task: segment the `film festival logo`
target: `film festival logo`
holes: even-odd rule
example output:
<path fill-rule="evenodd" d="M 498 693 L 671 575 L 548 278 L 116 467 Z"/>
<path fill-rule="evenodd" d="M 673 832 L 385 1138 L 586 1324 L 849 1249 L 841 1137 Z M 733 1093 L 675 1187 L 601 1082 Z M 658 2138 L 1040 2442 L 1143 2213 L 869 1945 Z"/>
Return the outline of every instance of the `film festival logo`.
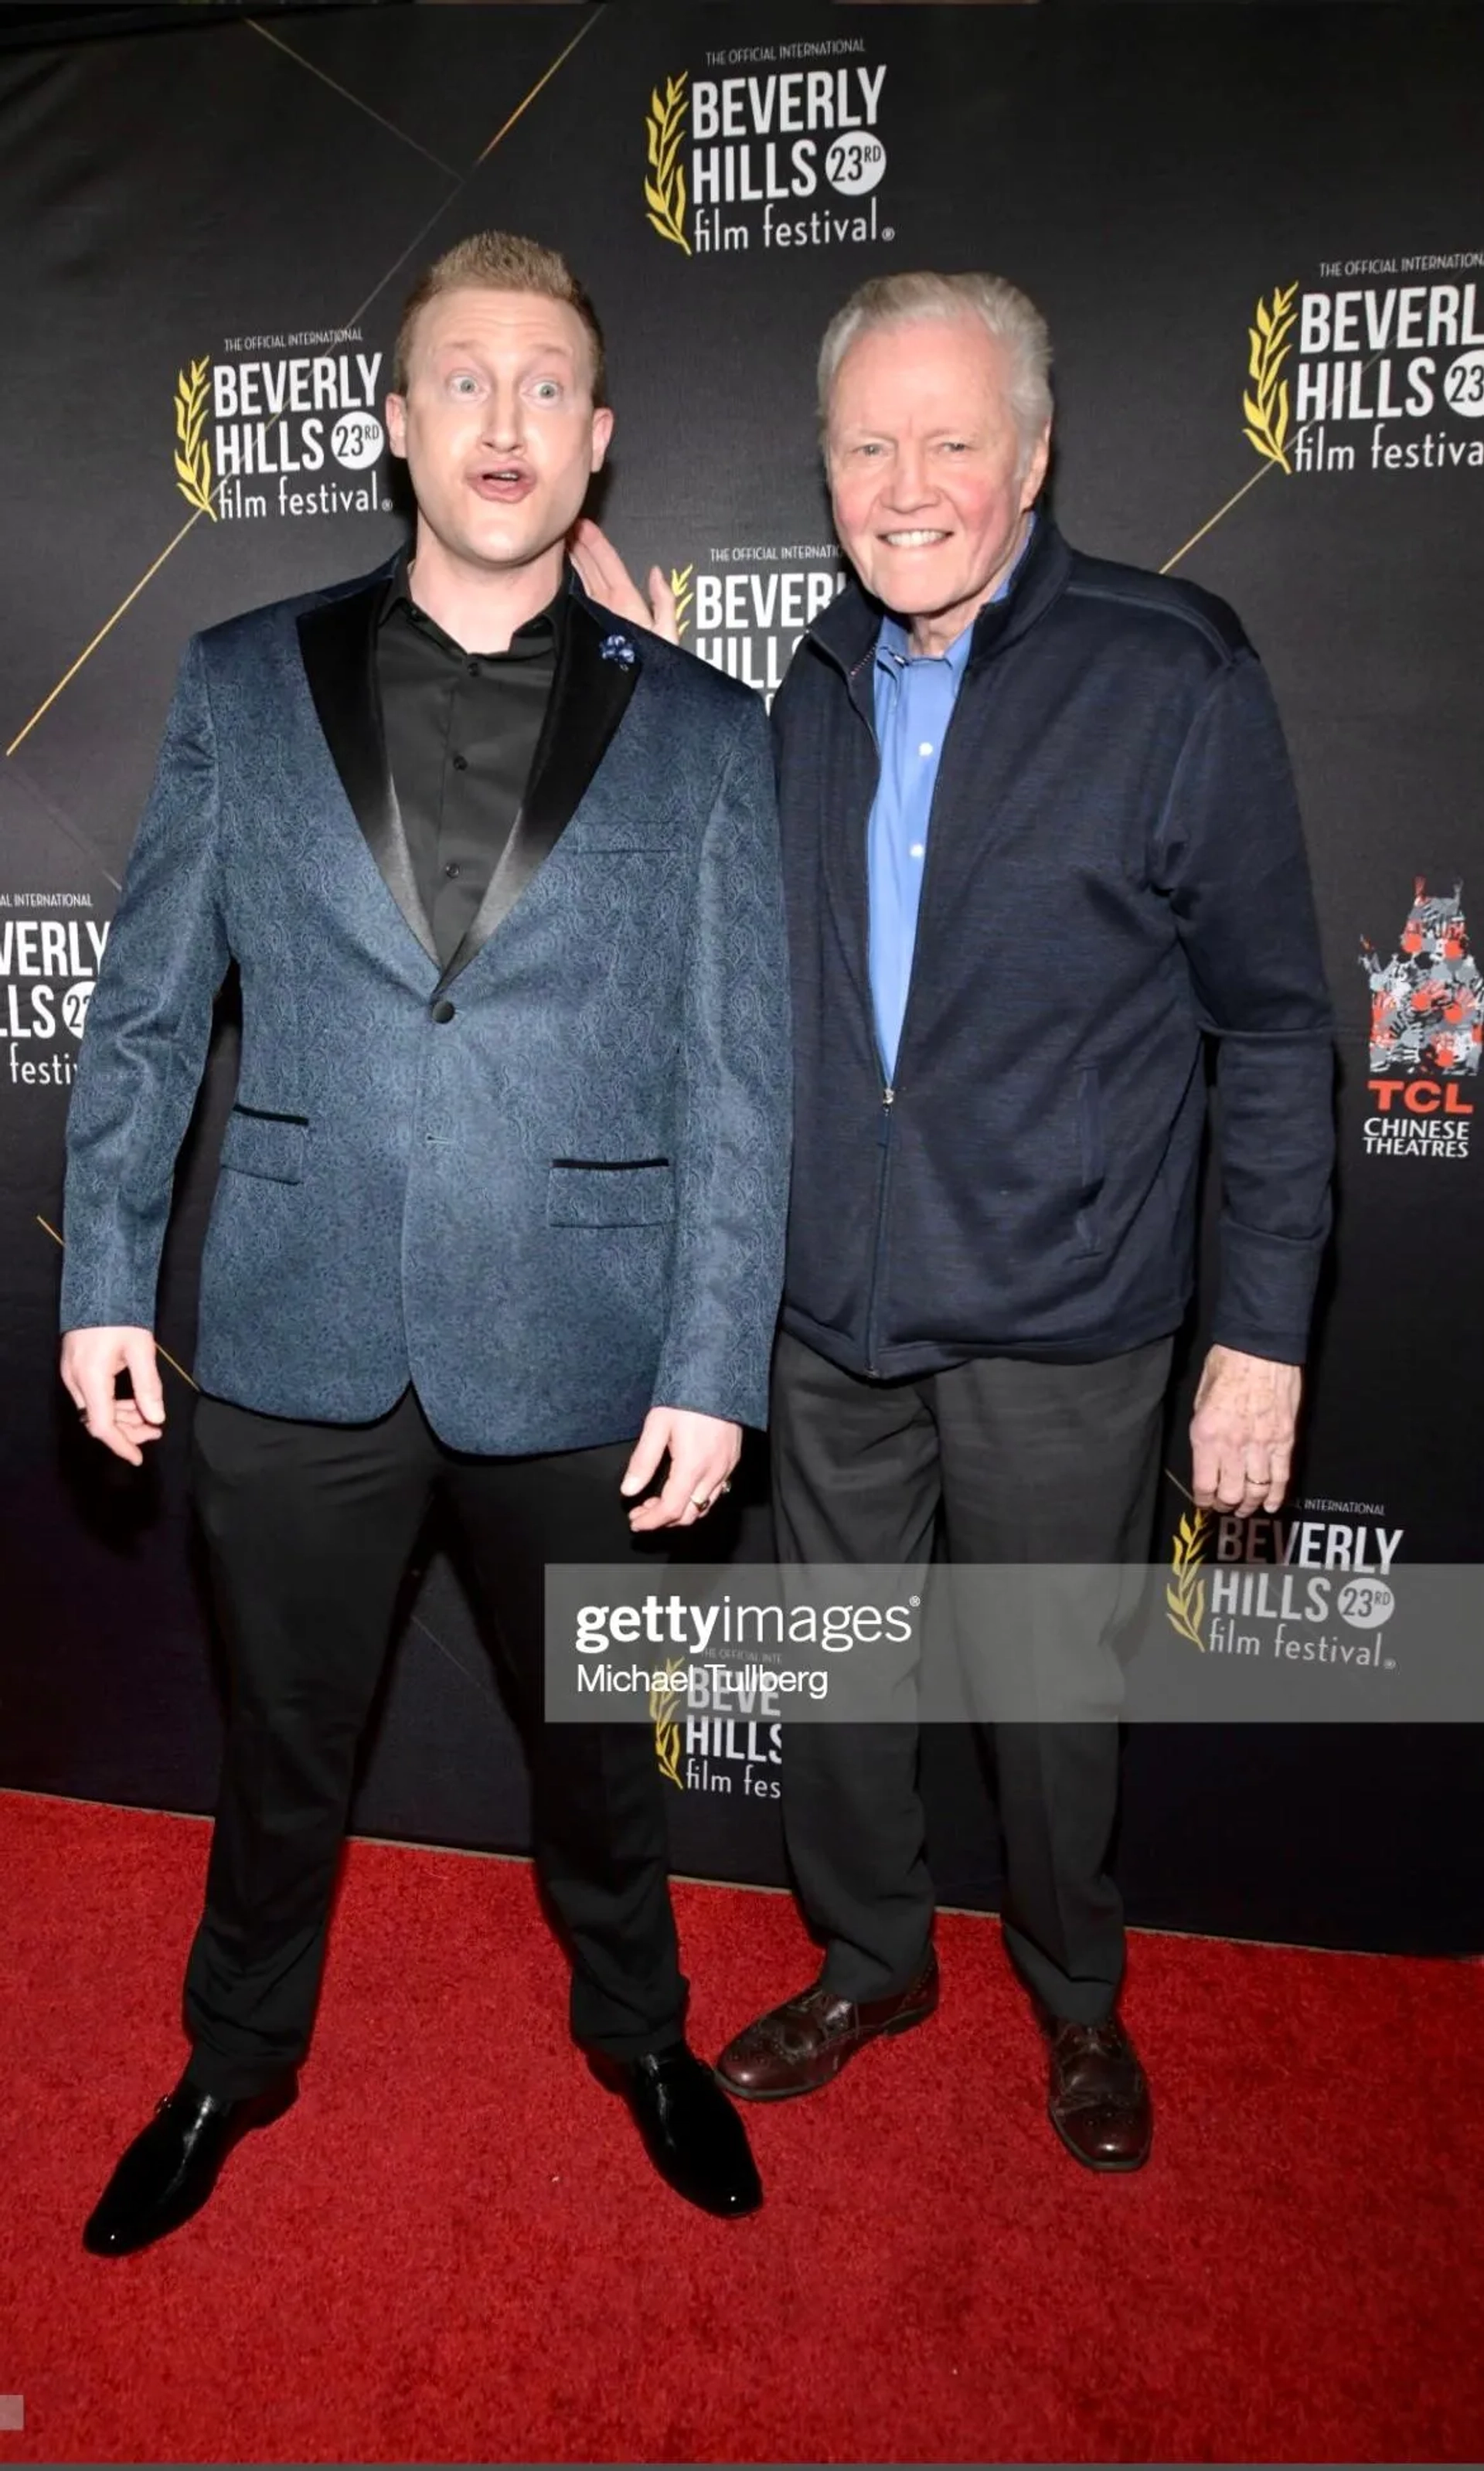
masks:
<path fill-rule="evenodd" d="M 1468 1157 L 1472 1103 L 1463 1093 L 1476 1084 L 1484 1044 L 1484 980 L 1471 951 L 1459 882 L 1449 896 L 1428 893 L 1424 878 L 1418 878 L 1397 950 L 1386 959 L 1362 936 L 1359 958 L 1370 987 L 1368 1088 L 1376 1110 L 1364 1119 L 1366 1155 L 1456 1161 Z"/>
<path fill-rule="evenodd" d="M 1288 1516 L 1239 1518 L 1192 1505 L 1180 1518 L 1174 1536 L 1165 1595 L 1166 1618 L 1176 1635 L 1204 1655 L 1302 1666 L 1379 1673 L 1396 1669 L 1382 1636 L 1398 1602 L 1390 1578 L 1405 1531 L 1384 1525 L 1384 1514 L 1372 1504 L 1308 1500 Z"/>
<path fill-rule="evenodd" d="M 855 59 L 839 67 L 778 68 L 737 77 L 693 79 L 688 69 L 669 76 L 651 91 L 646 122 L 647 169 L 642 187 L 646 219 L 659 239 L 689 256 L 894 241 L 895 227 L 883 220 L 879 191 L 888 159 L 878 126 L 887 66 Z M 747 59 L 782 61 L 825 50 L 859 51 L 860 37 L 828 44 L 778 45 L 748 52 Z M 708 64 L 725 64 L 727 54 L 708 54 Z"/>
<path fill-rule="evenodd" d="M 382 353 L 312 347 L 357 345 L 363 341 L 359 327 L 228 340 L 221 356 L 193 358 L 177 371 L 174 402 L 176 486 L 192 509 L 215 522 L 388 512 L 391 507 L 377 469 L 387 442 L 376 406 Z"/>
<path fill-rule="evenodd" d="M 1244 437 L 1259 456 L 1287 475 L 1343 475 L 1362 469 L 1380 475 L 1484 470 L 1484 437 L 1472 426 L 1484 420 L 1484 282 L 1473 279 L 1385 282 L 1386 275 L 1461 274 L 1484 265 L 1484 251 L 1329 262 L 1320 267 L 1321 283 L 1303 291 L 1296 280 L 1258 299 L 1249 329 L 1246 383 L 1241 399 Z"/>
<path fill-rule="evenodd" d="M 766 545 L 743 544 L 714 549 L 704 566 L 696 561 L 668 570 L 675 598 L 679 637 L 703 661 L 759 692 L 769 706 L 804 634 L 848 579 L 836 544 L 813 542 Z"/>
<path fill-rule="evenodd" d="M 91 997 L 110 927 L 84 914 L 92 906 L 89 895 L 41 893 L 0 895 L 0 1054 L 5 1058 L 0 1076 L 13 1088 L 64 1089 L 71 1084 Z"/>
<path fill-rule="evenodd" d="M 727 1692 L 725 1713 L 713 1712 L 705 1687 L 689 1687 L 690 1678 L 683 1667 L 671 1666 L 672 1686 L 665 1686 L 665 1674 L 655 1674 L 648 1710 L 653 1723 L 656 1759 L 662 1777 L 678 1790 L 776 1801 L 781 1795 L 782 1722 L 776 1720 L 776 1697 L 762 1687 L 752 1693 L 742 1689 Z"/>

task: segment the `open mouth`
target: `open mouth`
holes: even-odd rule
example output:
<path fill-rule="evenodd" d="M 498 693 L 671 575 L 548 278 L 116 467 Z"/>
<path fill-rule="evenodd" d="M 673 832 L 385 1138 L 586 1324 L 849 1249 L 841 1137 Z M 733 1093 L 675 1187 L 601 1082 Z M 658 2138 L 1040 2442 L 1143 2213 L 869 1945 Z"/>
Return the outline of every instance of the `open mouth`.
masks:
<path fill-rule="evenodd" d="M 949 532 L 938 529 L 913 528 L 888 531 L 882 536 L 887 546 L 906 550 L 930 548 L 948 540 Z"/>
<path fill-rule="evenodd" d="M 518 503 L 530 494 L 536 484 L 533 474 L 523 467 L 512 464 L 483 467 L 471 474 L 470 486 L 483 499 L 497 503 Z"/>

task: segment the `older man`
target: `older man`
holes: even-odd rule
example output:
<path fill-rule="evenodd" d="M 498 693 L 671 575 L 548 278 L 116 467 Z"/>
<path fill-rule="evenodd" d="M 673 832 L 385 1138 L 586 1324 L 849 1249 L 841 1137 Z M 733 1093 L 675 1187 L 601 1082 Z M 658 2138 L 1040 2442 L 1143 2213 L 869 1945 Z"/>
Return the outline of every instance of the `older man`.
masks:
<path fill-rule="evenodd" d="M 780 1553 L 802 1563 L 921 1562 L 938 1527 L 959 1564 L 1130 1564 L 1148 1555 L 1173 1335 L 1191 1298 L 1206 1040 L 1216 1048 L 1221 1261 L 1192 1427 L 1195 1497 L 1239 1515 L 1278 1507 L 1287 1480 L 1313 1289 L 1329 1221 L 1332 1034 L 1290 769 L 1264 674 L 1232 610 L 1194 586 L 1075 553 L 1039 505 L 1050 441 L 1049 336 L 1033 304 L 999 277 L 917 273 L 869 281 L 832 321 L 819 357 L 820 413 L 837 532 L 859 578 L 809 629 L 775 704 L 796 1024 L 795 1172 L 771 1424 Z M 926 2019 L 939 1996 L 913 1726 L 789 1728 L 784 1822 L 803 1902 L 827 1949 L 819 1980 L 736 2036 L 718 2065 L 733 2092 L 766 2100 L 821 2088 L 866 2040 Z M 1116 1724 L 996 1722 L 991 1730 L 1006 1850 L 1005 1941 L 1048 2040 L 1050 2121 L 1076 2158 L 1099 2171 L 1138 2168 L 1152 2141 L 1149 2087 L 1116 2007 L 1124 1960 L 1120 1896 L 1106 1866 L 1119 1789 Z M 1092 1698 L 1110 1646 L 1105 1630 L 1080 1639 Z"/>

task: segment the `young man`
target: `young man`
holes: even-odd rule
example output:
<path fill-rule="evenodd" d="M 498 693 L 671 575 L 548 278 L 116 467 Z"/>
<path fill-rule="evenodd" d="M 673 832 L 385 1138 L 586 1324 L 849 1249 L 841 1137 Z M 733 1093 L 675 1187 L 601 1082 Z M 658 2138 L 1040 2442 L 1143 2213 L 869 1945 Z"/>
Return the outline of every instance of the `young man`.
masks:
<path fill-rule="evenodd" d="M 761 2195 L 739 2118 L 686 2046 L 660 1779 L 646 1729 L 542 1722 L 543 1566 L 623 1559 L 641 1536 L 694 1523 L 727 1486 L 744 1423 L 761 1424 L 780 1282 L 788 1144 L 785 941 L 767 727 L 752 695 L 590 601 L 564 564 L 564 544 L 611 436 L 597 318 L 560 257 L 498 231 L 463 241 L 422 276 L 402 318 L 388 421 L 418 500 L 413 548 L 370 576 L 216 626 L 190 644 L 84 1041 L 69 1118 L 62 1377 L 91 1434 L 136 1466 L 164 1418 L 151 1326 L 174 1166 L 204 1065 L 214 995 L 232 961 L 242 975 L 243 1057 L 202 1265 L 193 1474 L 231 1663 L 231 1707 L 204 1910 L 186 1973 L 191 2056 L 180 2083 L 124 2157 L 84 2233 L 98 2254 L 140 2248 L 203 2204 L 230 2144 L 292 2102 L 310 2031 L 357 1747 L 387 1649 L 395 1591 L 435 1489 L 449 1496 L 527 1721 L 537 1862 L 571 1945 L 573 2032 L 624 2090 L 659 2171 L 690 2200 L 722 2216 L 748 2212 Z"/>
<path fill-rule="evenodd" d="M 837 535 L 859 578 L 808 630 L 774 705 L 797 1037 L 795 1168 L 771 1432 L 779 1553 L 791 1563 L 920 1565 L 940 1520 L 954 1564 L 1126 1565 L 1148 1556 L 1171 1344 L 1191 1294 L 1206 1039 L 1216 1047 L 1222 1263 L 1191 1432 L 1196 1500 L 1240 1515 L 1279 1507 L 1287 1482 L 1313 1291 L 1329 1222 L 1332 1033 L 1302 835 L 1283 738 L 1263 671 L 1233 611 L 1194 586 L 1079 555 L 1039 505 L 1050 438 L 1049 335 L 1032 302 L 994 275 L 907 273 L 867 282 L 832 321 L 819 355 L 819 412 Z M 784 1773 L 786 1837 L 803 1901 L 826 1949 L 820 1979 L 741 2032 L 719 2058 L 721 2080 L 741 2095 L 772 2100 L 822 2088 L 867 2040 L 927 2018 L 939 1996 L 914 1726 L 790 1728 Z M 1117 1723 L 991 1721 L 1006 1854 L 1005 1942 L 1046 2032 L 1050 2123 L 1076 2159 L 1095 2171 L 1135 2170 L 1151 2150 L 1150 2091 L 1117 2008 L 1125 1950 L 1120 1898 L 1106 1863 L 1119 1793 Z M 1104 1619 L 1074 1618 L 1064 1706 L 1117 1706 L 1116 1578 Z M 584 533 L 578 557 L 614 605 L 644 607 L 601 537 Z M 981 1658 L 982 1702 L 995 1703 L 994 1650 Z M 650 574 L 655 624 L 669 620 L 663 578 Z"/>

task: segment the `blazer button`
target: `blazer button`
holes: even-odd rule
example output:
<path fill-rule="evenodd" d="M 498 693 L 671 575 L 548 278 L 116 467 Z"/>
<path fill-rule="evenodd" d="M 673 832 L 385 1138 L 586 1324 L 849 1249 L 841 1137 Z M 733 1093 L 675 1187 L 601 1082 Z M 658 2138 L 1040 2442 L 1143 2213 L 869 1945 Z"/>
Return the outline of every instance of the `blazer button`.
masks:
<path fill-rule="evenodd" d="M 440 1000 L 432 1006 L 432 1019 L 438 1024 L 445 1024 L 453 1020 L 456 1014 L 456 1006 L 452 1001 L 445 998 Z"/>

